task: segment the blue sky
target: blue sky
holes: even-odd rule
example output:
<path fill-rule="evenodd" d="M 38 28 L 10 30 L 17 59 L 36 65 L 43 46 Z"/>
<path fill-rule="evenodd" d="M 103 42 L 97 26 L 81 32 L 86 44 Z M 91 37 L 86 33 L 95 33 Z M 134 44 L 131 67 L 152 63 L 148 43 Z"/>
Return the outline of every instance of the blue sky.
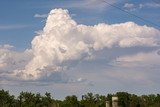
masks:
<path fill-rule="evenodd" d="M 107 0 L 105 1 L 124 10 L 125 12 L 113 7 L 102 1 L 98 0 L 37 0 L 1 0 L 0 5 L 0 71 L 1 78 L 0 83 L 1 87 L 10 90 L 14 94 L 24 90 L 37 92 L 38 91 L 42 93 L 46 91 L 53 93 L 55 92 L 57 98 L 62 98 L 66 95 L 70 94 L 74 94 L 78 95 L 90 91 L 98 93 L 105 94 L 108 92 L 123 91 L 127 91 L 140 94 L 147 93 L 160 93 L 160 88 L 158 84 L 159 80 L 157 76 L 159 74 L 159 55 L 155 53 L 159 52 L 159 46 L 157 46 L 150 40 L 156 41 L 159 45 L 160 27 L 160 4 L 159 0 Z M 93 51 L 85 53 L 77 51 L 81 54 L 78 54 L 75 59 L 64 59 L 64 63 L 59 63 L 55 66 L 67 66 L 67 70 L 60 70 L 60 73 L 55 72 L 44 75 L 38 79 L 33 80 L 31 79 L 24 80 L 15 78 L 10 75 L 17 70 L 22 69 L 25 71 L 28 66 L 34 64 L 33 60 L 37 54 L 36 48 L 41 42 L 45 42 L 45 39 L 37 43 L 35 36 L 41 36 L 44 34 L 37 34 L 38 30 L 45 32 L 44 28 L 50 24 L 46 22 L 50 11 L 56 8 L 68 9 L 68 13 L 66 13 L 62 10 L 57 10 L 62 12 L 62 14 L 67 14 L 77 23 L 77 29 L 80 29 L 79 25 L 83 25 L 87 26 L 86 31 L 88 31 L 90 26 L 95 30 L 94 26 L 98 25 L 99 23 L 103 23 L 107 26 L 112 26 L 112 24 L 116 24 L 121 27 L 110 29 L 107 34 L 112 34 L 116 36 L 123 33 L 127 28 L 126 34 L 123 39 L 127 38 L 135 33 L 128 34 L 127 32 L 141 31 L 143 33 L 137 33 L 137 40 L 142 38 L 151 43 L 145 42 L 141 44 L 135 40 L 135 44 L 127 43 L 136 38 L 130 38 L 129 40 L 118 45 L 120 47 L 114 47 L 113 49 L 104 42 L 98 39 L 99 41 L 94 43 L 99 43 L 104 46 L 93 47 L 94 53 Z M 54 64 L 49 64 L 46 66 L 49 71 Z M 125 13 L 127 12 L 133 14 L 143 19 L 140 19 L 132 15 Z M 102 24 L 96 29 L 103 29 Z M 51 58 L 53 62 L 59 59 Z M 62 47 L 62 53 L 66 50 Z M 82 34 L 76 33 L 74 35 L 80 35 Z M 149 26 L 145 29 L 144 25 Z M 81 41 L 87 41 L 85 38 Z M 102 34 L 98 30 L 98 34 Z M 105 37 L 101 39 L 107 40 Z M 64 45 L 68 46 L 68 42 Z M 15 64 L 20 64 L 17 66 L 13 65 Z M 124 25 L 119 24 L 124 22 Z M 131 28 L 127 26 L 134 26 Z M 71 39 L 65 38 L 69 41 Z M 91 59 L 93 60 L 87 60 L 87 58 Z M 120 29 L 124 26 L 124 29 Z M 41 69 L 40 67 L 35 69 Z M 8 68 L 5 67 L 7 64 Z M 88 35 L 93 35 L 89 33 Z M 10 81 L 14 80 L 14 82 Z M 133 23 L 126 23 L 131 22 Z"/>

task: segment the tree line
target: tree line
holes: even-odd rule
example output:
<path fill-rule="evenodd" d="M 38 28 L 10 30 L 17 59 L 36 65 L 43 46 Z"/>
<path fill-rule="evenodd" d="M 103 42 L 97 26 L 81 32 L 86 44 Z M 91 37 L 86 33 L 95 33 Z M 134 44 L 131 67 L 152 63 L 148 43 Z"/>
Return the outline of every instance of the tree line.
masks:
<path fill-rule="evenodd" d="M 57 100 L 53 98 L 52 97 L 50 93 L 46 92 L 44 96 L 39 93 L 25 92 L 21 92 L 16 98 L 14 95 L 10 95 L 9 92 L 2 89 L 1 91 L 0 89 L 0 107 L 106 107 L 106 101 L 108 101 L 110 105 L 110 107 L 112 107 L 112 96 L 117 96 L 118 98 L 118 106 L 121 107 L 160 107 L 160 94 L 156 94 L 144 95 L 139 96 L 134 94 L 131 94 L 127 92 L 118 92 L 114 94 L 100 95 L 98 94 L 88 93 L 84 95 L 81 96 L 83 97 L 79 100 L 76 95 L 66 96 L 64 100 Z"/>

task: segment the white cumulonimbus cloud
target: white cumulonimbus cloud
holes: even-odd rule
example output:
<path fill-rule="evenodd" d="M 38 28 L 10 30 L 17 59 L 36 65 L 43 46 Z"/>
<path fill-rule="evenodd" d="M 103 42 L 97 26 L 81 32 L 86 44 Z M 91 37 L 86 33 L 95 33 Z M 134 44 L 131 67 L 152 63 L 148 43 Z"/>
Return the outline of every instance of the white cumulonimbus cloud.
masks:
<path fill-rule="evenodd" d="M 19 75 L 24 79 L 28 80 L 29 79 L 37 79 L 47 74 L 48 75 L 51 73 L 55 72 L 59 72 L 64 70 L 68 67 L 64 64 L 68 61 L 71 61 L 83 59 L 88 56 L 93 54 L 93 52 L 102 50 L 108 48 L 121 47 L 119 48 L 132 47 L 140 46 L 143 47 L 151 47 L 158 46 L 160 42 L 159 41 L 160 31 L 156 29 L 151 27 L 143 26 L 138 25 L 133 22 L 129 22 L 117 24 L 113 24 L 111 25 L 103 23 L 97 25 L 91 26 L 84 25 L 78 24 L 70 17 L 68 10 L 58 9 L 55 9 L 51 10 L 47 18 L 45 26 L 42 31 L 38 33 L 36 37 L 32 40 L 32 48 L 29 50 L 31 51 L 33 55 L 31 60 L 26 65 L 22 70 L 18 69 L 14 69 L 14 75 Z M 0 66 L 3 66 L 2 63 Z"/>

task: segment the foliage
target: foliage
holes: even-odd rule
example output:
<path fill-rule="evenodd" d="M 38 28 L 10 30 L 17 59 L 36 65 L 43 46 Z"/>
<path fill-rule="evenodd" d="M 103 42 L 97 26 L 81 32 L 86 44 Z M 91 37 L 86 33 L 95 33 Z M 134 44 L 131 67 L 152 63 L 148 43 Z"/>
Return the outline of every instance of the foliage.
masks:
<path fill-rule="evenodd" d="M 9 94 L 9 91 L 6 91 L 2 89 L 1 91 L 0 89 L 0 107 L 105 107 L 106 101 L 109 101 L 110 107 L 112 104 L 112 96 L 117 96 L 118 98 L 118 103 L 119 107 L 160 107 L 160 94 L 154 95 L 156 94 L 144 95 L 138 96 L 134 94 L 130 94 L 126 92 L 118 92 L 115 94 L 111 94 L 105 95 L 107 96 L 97 94 L 89 93 L 82 95 L 82 99 L 81 100 L 77 100 L 79 99 L 74 95 L 68 96 L 67 95 L 63 101 L 59 100 L 56 100 L 52 98 L 50 93 L 46 92 L 44 96 L 43 96 L 39 93 L 33 94 L 35 93 L 27 92 L 21 92 L 19 96 L 16 98 L 12 95 Z"/>

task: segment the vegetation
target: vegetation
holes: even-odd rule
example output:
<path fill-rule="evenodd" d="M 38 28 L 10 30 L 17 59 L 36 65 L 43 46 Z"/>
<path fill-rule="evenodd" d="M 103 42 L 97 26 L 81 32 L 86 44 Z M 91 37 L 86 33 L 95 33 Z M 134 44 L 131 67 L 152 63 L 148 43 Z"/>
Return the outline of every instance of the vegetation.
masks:
<path fill-rule="evenodd" d="M 155 94 L 137 96 L 137 95 L 126 93 L 128 92 L 118 92 L 115 94 L 109 94 L 105 96 L 97 94 L 89 93 L 82 95 L 82 99 L 80 100 L 74 95 L 65 97 L 65 98 L 63 101 L 54 99 L 51 97 L 51 94 L 46 92 L 44 96 L 43 96 L 39 93 L 35 94 L 30 92 L 21 92 L 19 96 L 17 98 L 14 96 L 9 94 L 9 91 L 1 90 L 0 91 L 0 107 L 105 107 L 106 100 L 107 101 L 109 101 L 111 106 L 112 102 L 112 96 L 118 96 L 119 99 L 118 102 L 119 107 L 160 107 L 160 94 L 154 95 Z"/>

